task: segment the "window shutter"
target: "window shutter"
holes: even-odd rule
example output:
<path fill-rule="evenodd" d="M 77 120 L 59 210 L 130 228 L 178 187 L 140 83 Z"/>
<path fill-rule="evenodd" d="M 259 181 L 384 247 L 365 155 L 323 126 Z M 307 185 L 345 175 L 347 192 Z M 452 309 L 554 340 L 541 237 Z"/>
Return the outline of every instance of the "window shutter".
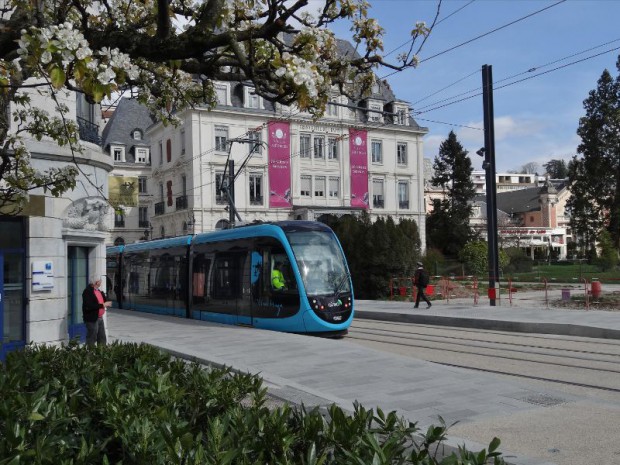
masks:
<path fill-rule="evenodd" d="M 169 139 L 167 139 L 166 144 L 166 148 L 167 162 L 171 162 L 171 140 Z"/>

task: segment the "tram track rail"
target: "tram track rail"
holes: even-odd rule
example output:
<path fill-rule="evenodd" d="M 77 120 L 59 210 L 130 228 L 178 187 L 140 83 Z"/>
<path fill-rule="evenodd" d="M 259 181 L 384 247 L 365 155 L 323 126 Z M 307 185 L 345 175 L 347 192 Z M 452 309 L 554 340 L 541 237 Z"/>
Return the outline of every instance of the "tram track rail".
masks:
<path fill-rule="evenodd" d="M 421 359 L 446 366 L 508 376 L 521 379 L 576 387 L 620 394 L 620 342 L 588 338 L 548 336 L 539 334 L 517 334 L 498 331 L 478 330 L 440 326 L 358 320 L 350 327 L 347 339 L 381 350 Z"/>

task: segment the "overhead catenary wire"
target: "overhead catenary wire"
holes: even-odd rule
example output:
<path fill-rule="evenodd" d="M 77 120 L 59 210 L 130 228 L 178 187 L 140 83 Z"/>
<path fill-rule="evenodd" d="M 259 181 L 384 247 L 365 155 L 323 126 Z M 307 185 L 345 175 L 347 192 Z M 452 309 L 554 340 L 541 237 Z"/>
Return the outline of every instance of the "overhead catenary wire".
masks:
<path fill-rule="evenodd" d="M 602 52 L 585 57 L 545 71 L 540 72 L 524 78 L 516 80 L 500 86 L 494 85 L 494 89 L 496 90 L 504 88 L 559 70 L 588 60 L 620 49 L 620 46 L 608 49 Z M 412 116 L 415 116 L 433 111 L 482 95 L 482 91 L 478 89 L 473 89 L 453 97 L 465 95 L 471 92 L 476 92 L 475 94 L 460 98 L 441 105 L 435 105 L 439 103 L 450 100 L 450 98 L 439 101 L 434 104 L 430 104 L 412 112 Z M 524 74 L 525 73 L 519 73 L 511 77 L 496 81 L 496 84 Z M 537 68 L 531 68 L 526 72 L 534 72 Z"/>
<path fill-rule="evenodd" d="M 520 22 L 533 16 L 541 13 L 560 4 L 565 2 L 567 0 L 560 0 L 555 3 L 516 19 L 510 22 L 467 40 L 449 48 L 430 56 L 426 58 L 420 59 L 418 63 L 420 64 L 443 55 L 494 33 Z M 384 79 L 398 73 L 411 68 L 404 68 L 399 70 L 396 70 L 380 78 Z"/>
<path fill-rule="evenodd" d="M 477 0 L 470 0 L 468 3 L 462 6 L 456 10 L 440 20 L 436 22 L 435 27 L 459 12 Z M 386 57 L 392 54 L 398 50 L 411 43 L 415 39 L 409 39 L 403 43 L 384 55 Z"/>

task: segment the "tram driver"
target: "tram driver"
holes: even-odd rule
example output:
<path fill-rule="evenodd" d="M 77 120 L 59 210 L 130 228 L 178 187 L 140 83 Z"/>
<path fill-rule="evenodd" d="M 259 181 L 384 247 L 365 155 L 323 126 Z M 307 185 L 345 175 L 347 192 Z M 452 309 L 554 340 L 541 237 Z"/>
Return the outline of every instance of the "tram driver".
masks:
<path fill-rule="evenodd" d="M 272 285 L 275 290 L 286 290 L 287 288 L 286 283 L 282 269 L 283 267 L 281 262 L 275 262 L 272 272 L 271 279 Z"/>

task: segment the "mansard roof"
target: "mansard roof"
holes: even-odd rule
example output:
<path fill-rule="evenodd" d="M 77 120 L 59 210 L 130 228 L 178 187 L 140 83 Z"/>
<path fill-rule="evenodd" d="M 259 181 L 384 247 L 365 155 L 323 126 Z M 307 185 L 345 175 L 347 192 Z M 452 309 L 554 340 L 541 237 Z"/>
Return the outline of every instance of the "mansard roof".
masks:
<path fill-rule="evenodd" d="M 133 98 L 121 98 L 116 108 L 102 133 L 103 147 L 108 152 L 110 144 L 117 144 L 125 146 L 127 153 L 133 152 L 134 147 L 138 146 L 142 147 L 150 145 L 150 141 L 146 135 L 146 129 L 152 125 L 154 121 L 147 107 L 143 105 Z M 137 140 L 133 139 L 133 132 L 136 128 L 142 131 L 142 140 Z"/>

